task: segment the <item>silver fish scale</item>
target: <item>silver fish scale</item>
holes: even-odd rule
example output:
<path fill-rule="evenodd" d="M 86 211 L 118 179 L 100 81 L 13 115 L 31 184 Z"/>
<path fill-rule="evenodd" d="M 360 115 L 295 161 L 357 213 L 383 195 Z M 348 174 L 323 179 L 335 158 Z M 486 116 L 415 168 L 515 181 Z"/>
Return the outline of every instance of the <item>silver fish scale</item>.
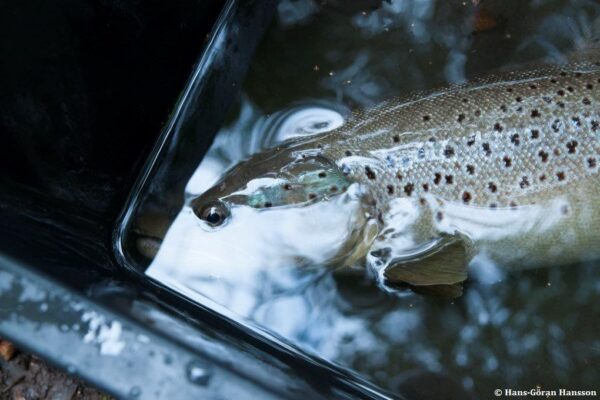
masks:
<path fill-rule="evenodd" d="M 565 66 L 512 73 L 420 97 L 413 97 L 401 104 L 390 102 L 371 110 L 357 113 L 349 124 L 325 138 L 321 153 L 344 167 L 350 178 L 369 187 L 378 204 L 384 204 L 391 199 L 399 196 L 419 198 L 428 193 L 447 201 L 459 201 L 481 207 L 505 207 L 532 203 L 564 191 L 572 183 L 590 176 L 597 177 L 600 160 L 600 70 L 598 62 L 580 62 Z"/>

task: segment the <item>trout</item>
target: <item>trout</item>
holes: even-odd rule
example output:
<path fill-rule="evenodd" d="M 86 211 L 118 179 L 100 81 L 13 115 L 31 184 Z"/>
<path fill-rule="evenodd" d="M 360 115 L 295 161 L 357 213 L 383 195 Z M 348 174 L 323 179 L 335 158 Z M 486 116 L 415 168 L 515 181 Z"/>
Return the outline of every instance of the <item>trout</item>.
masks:
<path fill-rule="evenodd" d="M 490 75 L 467 84 L 451 86 L 436 91 L 388 101 L 372 109 L 354 111 L 341 127 L 308 138 L 294 139 L 257 154 L 231 168 L 209 191 L 187 201 L 186 208 L 202 229 L 192 244 L 205 264 L 219 263 L 243 269 L 247 263 L 272 261 L 278 251 L 287 255 L 277 258 L 279 265 L 315 263 L 337 267 L 367 267 L 381 281 L 454 291 L 467 277 L 468 267 L 476 268 L 487 263 L 509 268 L 530 268 L 572 264 L 600 257 L 600 51 L 587 49 L 572 57 L 563 65 L 543 65 Z M 255 248 L 257 242 L 274 244 L 268 255 L 258 259 Z M 285 219 L 285 214 L 300 210 L 297 218 Z M 202 262 L 195 261 L 193 268 L 202 269 Z"/>

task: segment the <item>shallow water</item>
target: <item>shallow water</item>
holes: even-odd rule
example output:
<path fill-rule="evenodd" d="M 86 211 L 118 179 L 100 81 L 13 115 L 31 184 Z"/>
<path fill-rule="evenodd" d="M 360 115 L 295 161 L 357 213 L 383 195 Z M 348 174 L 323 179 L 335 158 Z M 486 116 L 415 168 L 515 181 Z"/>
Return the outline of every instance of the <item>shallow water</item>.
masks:
<path fill-rule="evenodd" d="M 302 260 L 308 266 L 282 268 L 275 261 L 285 253 L 292 257 L 295 250 L 277 247 L 279 236 L 264 227 L 236 232 L 220 250 L 215 243 L 213 255 L 194 250 L 194 232 L 199 229 L 190 207 L 175 208 L 175 217 L 159 251 L 146 273 L 211 306 L 217 304 L 311 352 L 356 372 L 390 392 L 411 392 L 444 381 L 478 397 L 490 397 L 496 388 L 529 389 L 540 385 L 545 389 L 597 389 L 599 356 L 600 271 L 593 264 L 508 273 L 495 269 L 472 272 L 463 297 L 453 301 L 422 296 L 400 288 L 394 293 L 382 291 L 373 280 L 361 273 L 343 274 L 312 266 L 320 259 Z M 498 24 L 492 29 L 474 33 L 474 9 L 470 3 L 426 0 L 331 2 L 324 6 L 313 0 L 281 1 L 277 16 L 255 57 L 240 103 L 185 187 L 187 198 L 207 190 L 228 167 L 251 154 L 291 137 L 315 134 L 339 126 L 351 108 L 368 107 L 394 96 L 467 80 L 482 73 L 544 58 L 561 61 L 566 53 L 590 37 L 599 8 L 591 1 L 484 1 L 482 7 Z M 243 271 L 219 263 L 219 252 L 234 251 L 243 260 L 245 247 L 263 246 L 264 254 Z M 330 222 L 334 201 L 321 211 L 311 210 L 313 217 L 321 212 L 328 218 L 312 218 L 306 233 L 292 232 L 299 238 L 307 237 L 318 225 Z M 301 211 L 273 216 L 273 225 L 284 218 L 308 218 Z M 316 240 L 315 256 L 333 245 L 325 240 Z M 163 193 L 164 204 L 149 204 L 146 208 L 165 209 L 170 193 Z M 348 223 L 346 215 L 338 214 L 339 226 Z M 214 268 L 197 268 L 201 262 Z M 331 233 L 334 241 L 344 234 Z"/>

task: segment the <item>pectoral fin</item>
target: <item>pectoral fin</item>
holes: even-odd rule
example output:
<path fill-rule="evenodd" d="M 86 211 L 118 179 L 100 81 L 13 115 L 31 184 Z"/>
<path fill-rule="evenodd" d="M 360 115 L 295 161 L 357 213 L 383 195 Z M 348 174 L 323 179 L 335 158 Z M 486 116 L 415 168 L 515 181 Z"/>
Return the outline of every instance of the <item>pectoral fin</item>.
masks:
<path fill-rule="evenodd" d="M 448 239 L 434 249 L 428 252 L 421 257 L 409 260 L 402 260 L 390 266 L 385 272 L 385 278 L 391 282 L 399 283 L 402 282 L 414 286 L 449 285 L 453 285 L 461 282 L 467 279 L 468 251 L 466 245 L 461 239 Z"/>

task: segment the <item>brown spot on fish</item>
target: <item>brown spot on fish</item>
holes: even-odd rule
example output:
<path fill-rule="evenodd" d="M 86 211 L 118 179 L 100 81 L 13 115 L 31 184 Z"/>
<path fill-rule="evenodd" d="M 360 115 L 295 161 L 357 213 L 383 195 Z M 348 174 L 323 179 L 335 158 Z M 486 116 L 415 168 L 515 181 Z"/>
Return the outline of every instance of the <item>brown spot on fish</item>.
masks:
<path fill-rule="evenodd" d="M 503 161 L 506 168 L 511 167 L 512 163 L 512 159 L 508 156 L 504 156 L 503 159 Z"/>
<path fill-rule="evenodd" d="M 459 114 L 457 120 L 459 123 L 463 122 L 466 117 L 465 114 L 461 114 L 463 113 Z"/>
<path fill-rule="evenodd" d="M 368 166 L 366 166 L 365 169 L 365 171 L 367 178 L 371 180 L 375 180 L 376 179 L 376 175 L 374 171 Z"/>
<path fill-rule="evenodd" d="M 531 138 L 534 139 L 538 139 L 539 137 L 539 132 L 540 134 L 539 130 L 535 129 L 532 129 L 531 132 Z"/>
<path fill-rule="evenodd" d="M 410 183 L 408 183 L 408 184 L 404 186 L 404 192 L 409 196 L 411 196 L 414 190 L 414 184 Z"/>
<path fill-rule="evenodd" d="M 399 172 L 397 172 L 396 176 L 399 181 L 402 181 L 403 179 L 403 175 Z"/>
<path fill-rule="evenodd" d="M 423 190 L 426 192 L 430 191 L 429 190 L 429 185 L 426 183 L 425 182 L 422 186 Z"/>
<path fill-rule="evenodd" d="M 569 154 L 573 154 L 576 153 L 576 149 L 578 145 L 578 142 L 575 140 L 569 141 L 566 145 Z"/>
<path fill-rule="evenodd" d="M 529 89 L 537 89 L 537 85 L 533 84 L 532 83 L 529 87 L 531 88 Z"/>
<path fill-rule="evenodd" d="M 512 143 L 516 146 L 518 146 L 520 143 L 520 138 L 518 134 L 513 134 L 510 139 L 511 143 Z"/>
<path fill-rule="evenodd" d="M 478 117 L 481 115 L 481 110 L 477 109 L 479 110 L 475 110 L 474 115 Z"/>
<path fill-rule="evenodd" d="M 467 172 L 471 175 L 473 175 L 475 171 L 475 167 L 472 165 L 468 164 L 466 167 Z"/>
<path fill-rule="evenodd" d="M 523 189 L 529 186 L 530 184 L 527 176 L 523 176 L 519 184 L 519 186 Z"/>
<path fill-rule="evenodd" d="M 449 158 L 455 155 L 455 153 L 454 149 L 450 146 L 448 144 L 444 150 L 444 156 L 447 158 Z"/>
<path fill-rule="evenodd" d="M 541 159 L 542 162 L 547 162 L 549 154 L 543 150 L 540 150 L 538 153 L 538 155 Z"/>
<path fill-rule="evenodd" d="M 308 196 L 308 198 L 312 200 L 315 199 L 316 199 L 317 195 L 314 193 L 309 193 Z"/>
<path fill-rule="evenodd" d="M 264 206 L 265 208 L 269 208 L 272 207 L 272 203 L 270 202 L 265 202 Z"/>
<path fill-rule="evenodd" d="M 595 158 L 590 157 L 590 158 L 587 159 L 588 167 L 591 168 L 595 168 L 597 164 L 597 162 Z"/>
<path fill-rule="evenodd" d="M 284 190 L 291 190 L 292 188 L 293 187 L 289 184 L 287 183 L 283 185 Z"/>
<path fill-rule="evenodd" d="M 557 93 L 559 96 L 563 96 L 565 95 L 565 91 L 561 89 L 562 90 L 558 90 Z"/>
<path fill-rule="evenodd" d="M 486 156 L 490 156 L 492 152 L 490 146 L 488 142 L 482 144 L 482 148 L 484 151 Z"/>
<path fill-rule="evenodd" d="M 500 106 L 501 111 L 506 112 L 507 112 L 508 108 L 507 110 L 506 104 L 505 106 L 504 104 Z"/>
<path fill-rule="evenodd" d="M 556 84 L 558 81 L 556 79 L 552 78 L 550 80 L 551 83 Z"/>
<path fill-rule="evenodd" d="M 586 89 L 591 90 L 593 89 L 593 84 L 589 83 L 587 84 L 586 85 Z"/>
<path fill-rule="evenodd" d="M 517 96 L 519 97 L 516 97 L 516 101 L 518 102 L 522 102 L 522 100 L 523 100 L 521 96 Z"/>
<path fill-rule="evenodd" d="M 544 174 L 542 174 L 539 178 L 540 181 L 542 182 L 546 180 L 546 175 Z"/>
<path fill-rule="evenodd" d="M 559 149 L 557 148 L 556 147 L 553 151 L 553 154 L 556 156 L 560 156 L 561 153 Z"/>
<path fill-rule="evenodd" d="M 590 99 L 586 97 L 584 99 L 583 97 L 582 103 L 585 105 L 590 105 L 591 103 Z"/>
<path fill-rule="evenodd" d="M 424 115 L 423 117 L 423 121 L 425 122 L 430 121 L 431 117 L 428 115 Z"/>
<path fill-rule="evenodd" d="M 336 192 L 338 191 L 338 187 L 334 185 L 335 186 L 331 186 L 330 189 L 331 192 Z"/>
<path fill-rule="evenodd" d="M 440 211 L 439 210 L 436 214 L 436 219 L 439 223 L 440 222 L 443 220 L 444 216 L 442 212 Z"/>
<path fill-rule="evenodd" d="M 504 131 L 503 130 L 503 128 L 501 124 L 499 123 L 495 123 L 494 126 L 494 130 L 500 132 Z"/>
<path fill-rule="evenodd" d="M 400 142 L 400 138 L 399 135 L 394 135 L 393 138 L 394 143 L 398 143 Z"/>
<path fill-rule="evenodd" d="M 591 123 L 591 127 L 594 132 L 600 128 L 600 122 L 596 121 L 597 120 L 592 120 Z"/>
<path fill-rule="evenodd" d="M 570 87 L 567 87 L 567 92 L 568 90 L 571 94 L 572 93 L 574 92 L 574 88 L 572 86 L 568 86 Z"/>
<path fill-rule="evenodd" d="M 472 195 L 468 192 L 463 192 L 462 198 L 463 202 L 468 203 L 469 203 L 472 198 Z"/>
<path fill-rule="evenodd" d="M 559 181 L 564 181 L 566 177 L 564 172 L 561 171 L 556 174 L 556 175 Z"/>
<path fill-rule="evenodd" d="M 488 188 L 492 193 L 496 193 L 497 191 L 497 185 L 493 182 L 489 182 L 488 184 Z"/>
<path fill-rule="evenodd" d="M 434 184 L 438 185 L 441 182 L 442 176 L 440 173 L 435 173 L 434 178 Z"/>
<path fill-rule="evenodd" d="M 387 191 L 389 195 L 392 195 L 394 192 L 394 186 L 392 185 L 387 185 Z"/>
<path fill-rule="evenodd" d="M 539 110 L 535 109 L 531 111 L 531 117 L 533 118 L 537 118 L 541 117 L 541 112 L 540 114 Z"/>
<path fill-rule="evenodd" d="M 453 176 L 451 175 L 446 175 L 445 178 L 446 184 L 453 184 Z"/>
<path fill-rule="evenodd" d="M 352 156 L 352 152 L 350 150 L 346 150 L 345 153 L 345 155 L 349 157 Z"/>
<path fill-rule="evenodd" d="M 318 175 L 319 178 L 325 178 L 327 176 L 326 172 L 320 172 Z"/>
<path fill-rule="evenodd" d="M 472 136 L 468 139 L 467 144 L 467 146 L 471 146 L 475 144 L 475 138 L 476 137 Z"/>

